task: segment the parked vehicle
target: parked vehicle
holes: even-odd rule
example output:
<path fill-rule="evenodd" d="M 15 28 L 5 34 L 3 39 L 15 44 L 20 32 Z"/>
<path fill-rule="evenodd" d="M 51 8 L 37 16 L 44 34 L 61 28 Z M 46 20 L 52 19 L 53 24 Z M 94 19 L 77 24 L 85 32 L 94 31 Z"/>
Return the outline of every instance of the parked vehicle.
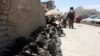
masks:
<path fill-rule="evenodd" d="M 87 18 L 82 20 L 81 22 L 86 23 L 94 23 L 94 19 L 95 20 L 97 16 L 96 15 L 92 15 L 94 16 L 91 16 Z"/>
<path fill-rule="evenodd" d="M 75 22 L 80 23 L 81 20 L 83 19 L 82 16 L 76 16 L 75 18 Z"/>
<path fill-rule="evenodd" d="M 93 21 L 95 22 L 93 23 L 100 24 L 100 16 L 96 17 L 97 18 Z"/>

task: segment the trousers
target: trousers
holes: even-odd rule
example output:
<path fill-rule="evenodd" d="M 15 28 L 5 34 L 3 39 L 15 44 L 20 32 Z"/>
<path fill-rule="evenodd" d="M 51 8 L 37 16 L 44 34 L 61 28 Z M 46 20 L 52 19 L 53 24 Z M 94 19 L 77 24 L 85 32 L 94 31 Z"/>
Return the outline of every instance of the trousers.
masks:
<path fill-rule="evenodd" d="M 74 19 L 69 19 L 69 28 L 74 28 Z"/>

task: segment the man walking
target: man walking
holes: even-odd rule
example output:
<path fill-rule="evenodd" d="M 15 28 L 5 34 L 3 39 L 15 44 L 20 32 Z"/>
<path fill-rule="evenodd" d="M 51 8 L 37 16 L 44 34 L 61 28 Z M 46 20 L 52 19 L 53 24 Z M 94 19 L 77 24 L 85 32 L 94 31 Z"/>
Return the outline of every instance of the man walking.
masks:
<path fill-rule="evenodd" d="M 72 8 L 71 6 L 67 16 L 69 24 L 69 28 L 72 28 L 73 30 L 74 26 L 73 23 L 74 25 L 74 20 L 75 14 L 73 6 Z"/>

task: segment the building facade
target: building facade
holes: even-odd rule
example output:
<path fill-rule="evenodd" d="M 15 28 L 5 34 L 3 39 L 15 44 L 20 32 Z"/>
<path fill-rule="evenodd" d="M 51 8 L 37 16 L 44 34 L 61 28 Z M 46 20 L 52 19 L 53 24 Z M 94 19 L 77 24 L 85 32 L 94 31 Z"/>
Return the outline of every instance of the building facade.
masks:
<path fill-rule="evenodd" d="M 44 10 L 49 10 L 54 8 L 55 7 L 54 2 L 54 0 L 48 0 L 50 1 L 42 2 L 42 6 L 46 9 Z"/>

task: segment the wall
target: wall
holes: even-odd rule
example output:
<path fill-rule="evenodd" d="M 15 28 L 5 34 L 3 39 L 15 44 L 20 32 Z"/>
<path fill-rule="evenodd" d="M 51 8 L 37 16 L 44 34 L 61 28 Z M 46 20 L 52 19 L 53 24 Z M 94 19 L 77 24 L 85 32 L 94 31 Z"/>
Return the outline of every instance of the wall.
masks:
<path fill-rule="evenodd" d="M 19 36 L 22 36 L 29 37 L 30 33 L 36 29 L 40 26 L 44 26 L 45 24 L 44 9 L 41 5 L 40 2 L 40 0 L 0 0 L 0 22 L 6 22 L 4 23 L 0 23 L 0 27 L 2 27 L 3 29 L 0 28 L 0 34 L 2 34 L 0 37 L 0 43 L 7 41 L 11 39 L 13 39 Z M 4 29 L 5 27 L 5 30 L 2 30 Z"/>

